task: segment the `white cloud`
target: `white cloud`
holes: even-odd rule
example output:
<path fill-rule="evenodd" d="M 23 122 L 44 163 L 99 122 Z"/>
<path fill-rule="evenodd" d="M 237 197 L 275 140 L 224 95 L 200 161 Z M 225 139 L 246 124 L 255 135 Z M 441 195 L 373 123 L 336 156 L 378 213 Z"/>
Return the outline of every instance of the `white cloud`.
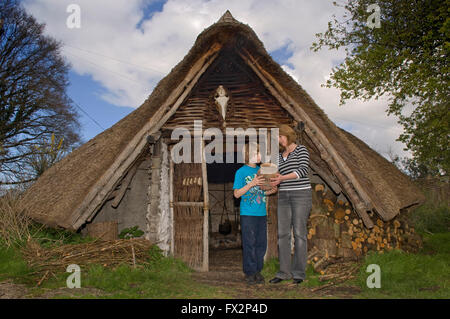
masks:
<path fill-rule="evenodd" d="M 144 101 L 161 78 L 185 56 L 202 30 L 218 20 L 228 8 L 236 19 L 251 26 L 270 53 L 286 46 L 293 54 L 282 67 L 293 76 L 337 125 L 347 129 L 351 125 L 350 131 L 388 158 L 387 152 L 390 147 L 395 153 L 403 156 L 408 155 L 402 150 L 404 145 L 394 140 L 402 132 L 394 117 L 387 117 L 385 113 L 387 102 L 383 99 L 369 102 L 349 101 L 345 106 L 339 106 L 339 92 L 335 89 L 322 88 L 333 66 L 344 57 L 342 52 L 322 50 L 316 53 L 309 50 L 317 32 L 324 32 L 336 8 L 329 1 L 285 0 L 227 0 L 169 0 L 164 4 L 162 12 L 157 12 L 137 28 L 138 23 L 144 18 L 143 8 L 156 0 L 78 0 L 81 10 L 81 29 L 70 29 L 66 28 L 67 7 L 74 0 L 25 0 L 25 8 L 40 21 L 47 24 L 46 32 L 65 43 L 63 52 L 72 64 L 74 71 L 80 74 L 89 74 L 106 88 L 106 92 L 100 93 L 103 99 L 114 105 L 137 107 Z"/>

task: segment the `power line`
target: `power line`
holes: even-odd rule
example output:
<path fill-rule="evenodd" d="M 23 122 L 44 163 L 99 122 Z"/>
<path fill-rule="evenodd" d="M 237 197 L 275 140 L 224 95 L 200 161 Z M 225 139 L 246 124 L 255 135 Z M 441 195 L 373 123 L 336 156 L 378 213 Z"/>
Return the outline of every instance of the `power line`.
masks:
<path fill-rule="evenodd" d="M 72 99 L 72 101 L 76 107 L 77 107 L 91 120 L 104 131 L 106 129 L 104 128 L 92 117 L 79 105 Z"/>
<path fill-rule="evenodd" d="M 117 75 L 127 80 L 138 84 L 144 88 L 146 88 L 142 83 L 128 77 L 120 73 L 111 70 L 101 66 L 83 57 L 78 56 L 75 54 L 66 51 L 66 53 L 75 57 L 81 59 L 97 68 L 105 70 L 109 72 Z"/>
<path fill-rule="evenodd" d="M 94 63 L 83 57 L 81 57 L 71 52 L 66 51 L 66 53 L 75 57 L 81 59 L 97 68 L 103 69 L 107 71 L 115 74 L 123 78 L 136 83 L 143 87 L 144 88 L 146 88 L 142 83 L 134 80 L 117 72 L 108 69 L 100 66 L 100 65 Z M 72 99 L 72 101 L 76 107 L 100 128 L 105 131 L 105 128 L 97 121 L 90 115 L 77 103 Z"/>
<path fill-rule="evenodd" d="M 142 68 L 156 72 L 162 75 L 165 75 L 166 73 L 153 68 L 147 67 L 146 67 L 128 62 L 111 57 L 106 55 L 88 50 L 75 47 L 71 45 L 65 44 L 65 46 L 82 51 L 92 54 L 104 57 L 118 62 L 134 66 L 142 69 Z"/>
<path fill-rule="evenodd" d="M 358 125 L 362 125 L 369 126 L 367 125 L 374 126 L 384 129 L 388 129 L 392 127 L 392 126 L 385 125 L 372 123 L 365 123 L 353 120 L 346 119 L 338 117 L 332 116 L 330 117 L 333 117 L 335 119 L 346 122 L 360 124 Z"/>

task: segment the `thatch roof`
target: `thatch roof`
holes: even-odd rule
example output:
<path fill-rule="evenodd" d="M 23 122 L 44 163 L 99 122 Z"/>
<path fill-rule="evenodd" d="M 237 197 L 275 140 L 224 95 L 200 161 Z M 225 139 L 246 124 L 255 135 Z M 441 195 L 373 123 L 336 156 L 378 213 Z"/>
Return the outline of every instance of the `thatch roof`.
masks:
<path fill-rule="evenodd" d="M 106 197 L 111 189 L 102 189 L 105 181 L 119 164 L 119 158 L 125 154 L 131 141 L 139 135 L 144 135 L 146 126 L 161 106 L 169 97 L 175 87 L 179 86 L 188 74 L 193 64 L 217 43 L 223 46 L 230 43 L 250 53 L 260 66 L 277 81 L 287 95 L 297 104 L 292 107 L 302 109 L 340 154 L 344 163 L 350 168 L 356 182 L 363 188 L 355 191 L 366 193 L 380 210 L 376 210 L 383 220 L 389 220 L 396 216 L 402 208 L 423 202 L 424 197 L 417 187 L 400 171 L 383 157 L 350 133 L 337 127 L 294 79 L 290 76 L 272 59 L 255 33 L 249 26 L 235 20 L 228 11 L 220 20 L 203 31 L 197 38 L 195 43 L 183 60 L 176 65 L 166 77 L 161 80 L 148 98 L 141 106 L 111 127 L 87 142 L 49 169 L 24 193 L 23 200 L 33 207 L 30 216 L 37 221 L 52 226 L 58 226 L 75 230 L 93 214 L 86 210 L 88 199 L 93 193 L 98 198 Z"/>

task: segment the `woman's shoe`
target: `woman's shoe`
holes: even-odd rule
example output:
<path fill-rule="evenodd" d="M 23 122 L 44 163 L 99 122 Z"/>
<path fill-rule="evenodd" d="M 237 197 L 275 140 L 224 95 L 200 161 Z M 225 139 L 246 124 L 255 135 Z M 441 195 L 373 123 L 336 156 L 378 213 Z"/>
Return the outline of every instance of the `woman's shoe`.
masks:
<path fill-rule="evenodd" d="M 274 278 L 269 281 L 269 282 L 273 284 L 280 283 L 282 280 L 283 282 L 283 279 L 276 277 L 274 277 Z"/>

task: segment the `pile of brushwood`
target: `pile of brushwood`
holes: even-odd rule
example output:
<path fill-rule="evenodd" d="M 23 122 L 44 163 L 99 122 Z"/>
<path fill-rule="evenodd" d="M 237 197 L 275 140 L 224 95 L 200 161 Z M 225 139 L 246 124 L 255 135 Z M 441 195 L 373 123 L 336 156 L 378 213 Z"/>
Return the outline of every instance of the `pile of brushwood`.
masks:
<path fill-rule="evenodd" d="M 307 263 L 312 265 L 315 272 L 320 274 L 318 278 L 320 282 L 324 282 L 329 281 L 325 284 L 313 289 L 315 291 L 330 287 L 346 281 L 352 279 L 356 278 L 358 272 L 361 266 L 361 261 L 353 260 L 339 256 L 331 256 L 326 253 L 324 254 L 318 249 L 315 247 L 309 251 Z"/>
<path fill-rule="evenodd" d="M 68 266 L 72 264 L 76 264 L 82 268 L 90 265 L 97 264 L 105 267 L 114 268 L 122 264 L 127 264 L 135 267 L 141 267 L 149 263 L 149 252 L 153 245 L 151 242 L 141 238 L 132 238 L 107 241 L 96 240 L 92 242 L 77 244 L 69 244 L 47 248 L 43 247 L 33 240 L 31 238 L 22 250 L 22 254 L 27 263 L 34 271 L 33 273 L 41 278 L 38 285 L 44 280 L 56 275 L 58 273 L 65 272 Z"/>

